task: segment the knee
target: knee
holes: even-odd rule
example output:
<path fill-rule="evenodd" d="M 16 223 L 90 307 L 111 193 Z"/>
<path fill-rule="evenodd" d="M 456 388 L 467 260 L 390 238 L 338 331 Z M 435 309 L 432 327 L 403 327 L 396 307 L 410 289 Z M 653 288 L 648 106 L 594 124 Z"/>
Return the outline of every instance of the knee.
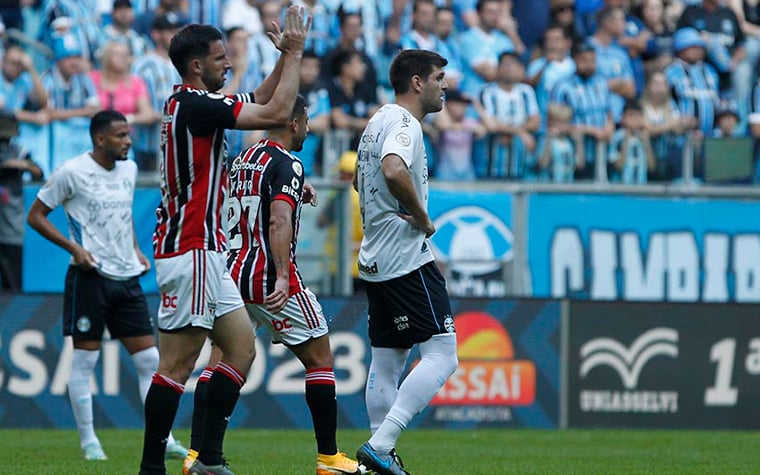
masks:
<path fill-rule="evenodd" d="M 168 378 L 177 383 L 182 384 L 186 383 L 195 366 L 195 360 L 177 361 L 160 361 L 156 372 Z"/>
<path fill-rule="evenodd" d="M 332 353 L 333 352 L 329 351 L 325 353 L 310 353 L 303 355 L 301 359 L 304 366 L 307 370 L 318 368 L 333 368 L 334 364 L 334 358 Z"/>

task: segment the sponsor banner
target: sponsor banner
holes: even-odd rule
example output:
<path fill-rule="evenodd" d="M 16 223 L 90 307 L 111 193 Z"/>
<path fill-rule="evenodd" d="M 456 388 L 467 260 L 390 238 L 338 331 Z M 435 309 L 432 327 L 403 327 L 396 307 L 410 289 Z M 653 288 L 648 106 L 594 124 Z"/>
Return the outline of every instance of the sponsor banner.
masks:
<path fill-rule="evenodd" d="M 679 304 L 571 302 L 569 306 L 568 365 L 568 398 L 567 405 L 568 427 L 637 427 L 711 429 L 760 429 L 760 305 Z"/>
<path fill-rule="evenodd" d="M 453 300 L 452 307 L 458 332 L 459 368 L 423 413 L 413 421 L 412 427 L 455 428 L 504 427 L 552 428 L 557 426 L 559 406 L 559 302 L 535 300 Z M 0 295 L 0 317 L 5 324 L 0 330 L 0 427 L 71 428 L 75 426 L 66 390 L 71 357 L 71 345 L 61 337 L 61 295 Z M 300 363 L 283 345 L 272 345 L 265 330 L 257 338 L 257 357 L 241 392 L 241 397 L 231 421 L 231 426 L 311 429 L 311 419 L 304 397 L 304 372 Z M 349 299 L 320 299 L 330 326 L 338 399 L 340 428 L 368 428 L 364 390 L 371 352 L 367 337 L 366 298 L 361 294 Z M 98 427 L 142 427 L 143 411 L 136 384 L 136 374 L 129 356 L 117 341 L 106 341 L 93 380 L 95 421 Z M 177 416 L 177 427 L 190 427 L 192 412 L 192 391 L 211 348 L 206 347 L 186 388 Z M 148 295 L 150 309 L 158 307 L 160 295 Z M 410 368 L 419 360 L 414 352 L 409 359 Z"/>
<path fill-rule="evenodd" d="M 527 245 L 533 297 L 569 297 L 575 299 L 688 302 L 732 302 L 745 303 L 760 302 L 760 221 L 747 218 L 760 215 L 760 201 L 748 201 L 688 198 L 655 198 L 608 195 L 540 194 L 529 196 Z"/>
<path fill-rule="evenodd" d="M 512 218 L 512 199 L 510 194 L 500 192 L 470 191 L 437 189 L 431 188 L 429 202 L 429 213 L 436 227 L 436 233 L 430 238 L 436 258 L 447 269 L 448 288 L 451 295 L 462 297 L 503 297 L 508 294 L 504 275 L 512 262 L 514 236 L 511 228 Z"/>

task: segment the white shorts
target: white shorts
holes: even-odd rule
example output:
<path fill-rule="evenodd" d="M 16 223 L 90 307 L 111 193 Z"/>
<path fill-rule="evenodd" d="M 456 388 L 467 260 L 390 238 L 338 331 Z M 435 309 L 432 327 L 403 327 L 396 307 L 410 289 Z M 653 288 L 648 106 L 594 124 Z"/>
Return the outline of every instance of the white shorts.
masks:
<path fill-rule="evenodd" d="M 290 297 L 283 310 L 276 314 L 269 312 L 263 304 L 246 303 L 246 307 L 256 332 L 262 325 L 269 329 L 273 343 L 283 343 L 289 346 L 294 346 L 305 342 L 312 338 L 316 338 L 327 334 L 328 328 L 321 306 L 314 295 L 308 288 L 301 292 Z"/>
<path fill-rule="evenodd" d="M 202 250 L 192 250 L 177 256 L 155 259 L 156 278 L 161 297 L 158 313 L 158 326 L 160 330 L 167 331 L 175 330 L 190 326 L 212 329 L 216 318 L 223 316 L 243 306 L 244 304 L 237 288 L 226 267 L 226 253 Z"/>

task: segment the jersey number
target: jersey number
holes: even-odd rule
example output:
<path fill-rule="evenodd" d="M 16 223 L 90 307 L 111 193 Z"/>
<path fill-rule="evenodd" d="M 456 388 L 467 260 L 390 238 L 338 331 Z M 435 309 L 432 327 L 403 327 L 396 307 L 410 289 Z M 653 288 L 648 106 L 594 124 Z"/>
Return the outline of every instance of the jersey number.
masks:
<path fill-rule="evenodd" d="M 261 198 L 258 196 L 244 196 L 240 198 L 233 196 L 228 198 L 228 208 L 227 212 L 229 243 L 231 249 L 240 249 L 243 245 L 243 231 L 240 227 L 240 222 L 242 217 L 242 213 L 246 211 L 246 219 L 252 233 L 258 215 Z M 251 247 L 253 248 L 261 246 L 256 237 L 252 235 L 252 240 Z"/>

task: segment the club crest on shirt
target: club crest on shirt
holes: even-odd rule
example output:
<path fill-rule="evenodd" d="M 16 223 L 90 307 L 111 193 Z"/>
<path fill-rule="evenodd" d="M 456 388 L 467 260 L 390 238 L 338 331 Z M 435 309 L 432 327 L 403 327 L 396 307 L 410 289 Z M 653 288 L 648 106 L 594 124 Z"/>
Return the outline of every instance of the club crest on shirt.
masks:
<path fill-rule="evenodd" d="M 76 324 L 76 326 L 78 331 L 84 333 L 89 331 L 91 327 L 91 322 L 88 316 L 81 316 L 77 319 Z"/>
<path fill-rule="evenodd" d="M 303 172 L 303 168 L 299 161 L 293 161 L 292 164 L 292 168 L 295 174 L 299 177 L 301 176 Z"/>
<path fill-rule="evenodd" d="M 411 143 L 411 139 L 409 135 L 403 132 L 397 134 L 395 138 L 397 142 L 403 146 L 407 147 Z"/>

